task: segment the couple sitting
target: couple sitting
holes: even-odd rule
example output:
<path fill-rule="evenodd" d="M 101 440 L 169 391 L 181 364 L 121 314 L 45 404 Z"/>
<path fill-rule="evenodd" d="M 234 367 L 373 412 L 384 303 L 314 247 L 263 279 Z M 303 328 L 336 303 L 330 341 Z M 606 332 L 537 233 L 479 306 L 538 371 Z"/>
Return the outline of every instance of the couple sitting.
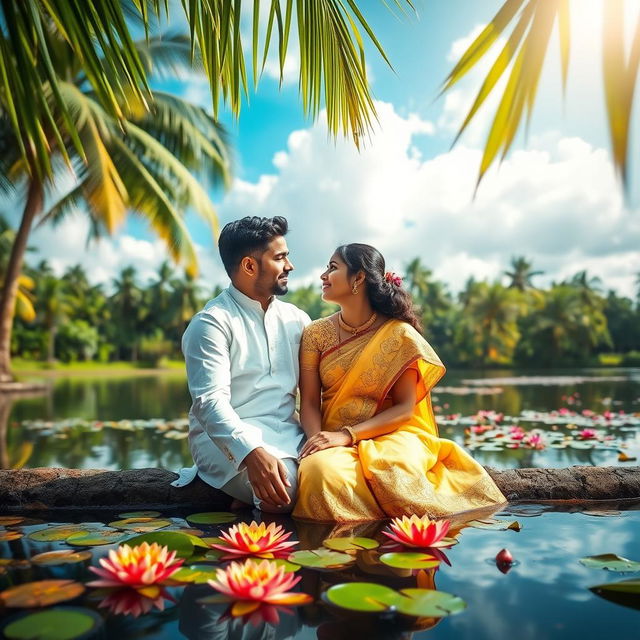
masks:
<path fill-rule="evenodd" d="M 246 218 L 227 224 L 219 237 L 219 251 L 232 284 L 193 318 L 182 340 L 192 401 L 189 439 L 195 467 L 183 470 L 174 485 L 183 487 L 197 475 L 234 498 L 237 507 L 246 502 L 268 512 L 293 512 L 293 517 L 332 522 L 372 520 L 411 514 L 441 516 L 502 503 L 506 500 L 483 468 L 455 443 L 439 437 L 429 393 L 444 373 L 444 366 L 420 333 L 420 323 L 399 277 L 386 273 L 384 259 L 374 247 L 353 243 L 337 248 L 322 276 L 322 298 L 341 307 L 335 315 L 312 322 L 302 310 L 276 299 L 287 292 L 288 273 L 293 270 L 286 242 L 287 222 L 284 218 Z M 296 411 L 296 393 L 300 389 L 300 423 Z"/>

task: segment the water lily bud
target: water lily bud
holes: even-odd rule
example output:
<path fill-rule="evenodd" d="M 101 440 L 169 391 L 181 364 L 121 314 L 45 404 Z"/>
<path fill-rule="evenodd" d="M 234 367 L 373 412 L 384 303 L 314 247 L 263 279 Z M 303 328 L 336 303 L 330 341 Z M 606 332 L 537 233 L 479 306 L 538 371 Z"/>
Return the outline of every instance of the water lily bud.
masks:
<path fill-rule="evenodd" d="M 503 549 L 496 555 L 496 562 L 509 563 L 509 564 L 513 563 L 513 557 L 508 549 Z"/>
<path fill-rule="evenodd" d="M 510 569 L 514 561 L 513 557 L 509 550 L 503 548 L 496 556 L 496 566 L 501 572 L 506 574 Z"/>

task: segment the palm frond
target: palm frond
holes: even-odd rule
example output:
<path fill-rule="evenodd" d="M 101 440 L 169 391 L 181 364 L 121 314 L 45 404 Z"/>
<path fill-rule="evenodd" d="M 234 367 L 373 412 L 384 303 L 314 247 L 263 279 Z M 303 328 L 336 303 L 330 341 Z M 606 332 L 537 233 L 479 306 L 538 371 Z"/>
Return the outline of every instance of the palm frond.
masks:
<path fill-rule="evenodd" d="M 188 168 L 197 174 L 207 178 L 214 184 L 220 184 L 225 187 L 229 187 L 231 183 L 232 165 L 230 146 L 226 129 L 202 108 L 191 104 L 177 96 L 163 92 L 152 93 L 152 108 L 141 120 L 132 119 L 138 126 L 156 139 Z"/>
<path fill-rule="evenodd" d="M 539 81 L 554 25 L 558 26 L 563 94 L 567 86 L 571 45 L 570 32 L 570 0 L 505 0 L 503 5 L 486 27 L 462 55 L 443 83 L 442 92 L 449 90 L 483 58 L 502 35 L 506 34 L 510 25 L 514 25 L 505 45 L 487 74 L 472 106 L 465 118 L 454 141 L 454 145 L 473 119 L 507 69 L 511 66 L 509 77 L 495 114 L 486 140 L 478 178 L 478 185 L 488 169 L 499 157 L 503 159 L 510 149 L 524 119 L 528 127 L 534 106 Z M 640 17 L 634 31 L 628 56 L 625 52 L 624 0 L 603 0 L 603 69 L 606 105 L 614 166 L 624 185 L 628 185 L 628 145 L 631 115 L 640 59 Z"/>
<path fill-rule="evenodd" d="M 100 210 L 107 229 L 111 233 L 122 223 L 126 214 L 127 193 L 117 168 L 109 154 L 108 147 L 111 139 L 118 134 L 115 121 L 108 116 L 97 103 L 81 92 L 75 85 L 62 81 L 59 88 L 64 95 L 69 112 L 73 114 L 87 158 L 84 196 L 94 210 Z"/>
<path fill-rule="evenodd" d="M 144 101 L 144 94 L 148 90 L 145 73 L 136 52 L 119 0 L 24 0 L 18 3 L 4 1 L 0 8 L 1 23 L 7 27 L 0 34 L 0 93 L 3 108 L 9 116 L 15 133 L 18 146 L 31 172 L 41 177 L 50 176 L 52 171 L 49 161 L 52 145 L 56 143 L 61 153 L 66 153 L 62 138 L 70 137 L 78 153 L 83 154 L 83 148 L 71 115 L 60 92 L 60 84 L 51 58 L 52 38 L 62 37 L 68 44 L 74 56 L 81 61 L 87 78 L 109 113 L 117 118 L 121 114 L 120 105 L 127 102 L 127 94 L 137 101 Z"/>

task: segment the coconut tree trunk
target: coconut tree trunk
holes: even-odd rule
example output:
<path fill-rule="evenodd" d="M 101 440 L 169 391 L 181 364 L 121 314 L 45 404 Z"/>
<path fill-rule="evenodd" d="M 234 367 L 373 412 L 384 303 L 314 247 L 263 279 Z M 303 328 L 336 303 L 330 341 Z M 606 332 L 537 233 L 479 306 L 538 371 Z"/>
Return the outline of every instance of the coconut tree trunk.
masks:
<path fill-rule="evenodd" d="M 47 358 L 47 362 L 51 364 L 55 361 L 55 342 L 57 331 L 57 327 L 55 323 L 50 327 L 48 337 Z"/>
<path fill-rule="evenodd" d="M 43 183 L 34 177 L 29 184 L 27 199 L 18 231 L 15 238 L 8 264 L 4 283 L 0 297 L 0 382 L 12 381 L 11 366 L 11 337 L 18 285 L 18 279 L 22 269 L 28 238 L 34 219 L 42 210 L 44 202 L 44 192 Z"/>

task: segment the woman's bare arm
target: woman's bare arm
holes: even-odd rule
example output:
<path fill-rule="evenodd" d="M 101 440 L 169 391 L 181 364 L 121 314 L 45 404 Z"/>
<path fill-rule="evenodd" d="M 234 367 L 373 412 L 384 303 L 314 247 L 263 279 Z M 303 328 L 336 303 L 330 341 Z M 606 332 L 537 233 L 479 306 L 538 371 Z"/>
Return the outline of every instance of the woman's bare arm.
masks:
<path fill-rule="evenodd" d="M 399 378 L 393 386 L 390 392 L 393 405 L 372 418 L 352 427 L 358 440 L 367 439 L 393 432 L 404 422 L 408 421 L 413 414 L 416 402 L 416 384 L 419 374 L 413 369 L 408 369 Z M 300 459 L 324 449 L 339 446 L 349 446 L 351 438 L 345 431 L 323 431 L 318 428 L 314 435 L 310 436 L 300 452 Z M 320 416 L 318 411 L 318 420 Z"/>
<path fill-rule="evenodd" d="M 408 421 L 412 416 L 415 409 L 416 399 L 416 385 L 418 378 L 418 372 L 411 368 L 404 371 L 395 383 L 389 392 L 392 402 L 392 406 L 369 419 L 352 427 L 358 440 L 373 438 L 395 431 L 402 423 Z"/>

